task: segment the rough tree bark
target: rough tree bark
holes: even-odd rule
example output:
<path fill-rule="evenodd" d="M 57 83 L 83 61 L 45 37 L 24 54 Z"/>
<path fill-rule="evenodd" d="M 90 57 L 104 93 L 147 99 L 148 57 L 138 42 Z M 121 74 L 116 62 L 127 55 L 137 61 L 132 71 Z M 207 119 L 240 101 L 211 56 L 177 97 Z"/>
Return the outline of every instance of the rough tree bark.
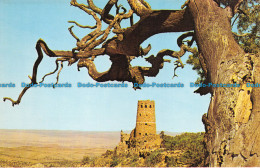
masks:
<path fill-rule="evenodd" d="M 219 7 L 213 0 L 191 0 L 188 6 L 192 14 L 195 23 L 196 41 L 200 51 L 203 56 L 207 69 L 208 81 L 215 84 L 236 83 L 241 85 L 241 87 L 235 88 L 227 88 L 223 87 L 213 88 L 210 91 L 212 95 L 210 104 L 208 114 L 203 116 L 206 132 L 205 140 L 208 153 L 207 162 L 209 166 L 260 166 L 260 107 L 259 103 L 260 99 L 260 88 L 246 87 L 246 83 L 256 84 L 260 82 L 260 74 L 259 55 L 255 55 L 245 54 L 244 52 L 235 41 L 232 35 L 229 17 L 230 11 Z"/>
<path fill-rule="evenodd" d="M 103 10 L 95 6 L 92 0 L 87 0 L 88 5 L 78 4 L 76 0 L 71 0 L 71 5 L 79 8 L 88 14 L 93 16 L 96 21 L 96 26 L 83 26 L 73 21 L 77 26 L 84 28 L 96 29 L 92 32 L 81 39 L 79 39 L 72 31 L 72 27 L 69 28 L 70 33 L 77 40 L 76 47 L 69 51 L 50 50 L 45 42 L 41 39 L 37 42 L 36 47 L 38 54 L 38 58 L 35 62 L 31 79 L 31 84 L 37 84 L 37 71 L 38 67 L 43 57 L 42 49 L 49 57 L 58 57 L 55 71 L 45 75 L 42 80 L 43 81 L 45 77 L 54 73 L 58 70 L 58 63 L 66 61 L 70 64 L 78 62 L 78 68 L 87 67 L 90 76 L 95 80 L 102 82 L 111 80 L 126 81 L 143 84 L 146 76 L 156 76 L 163 67 L 163 63 L 170 61 L 162 59 L 165 55 L 178 59 L 175 63 L 176 68 L 183 67 L 180 57 L 184 55 L 186 51 L 193 52 L 194 50 L 190 48 L 193 40 L 189 41 L 188 45 L 183 44 L 183 39 L 189 36 L 193 36 L 198 46 L 200 55 L 200 60 L 203 68 L 207 76 L 206 82 L 216 84 L 240 84 L 240 87 L 212 87 L 208 89 L 201 88 L 197 91 L 202 94 L 210 93 L 212 96 L 207 114 L 202 117 L 206 129 L 205 140 L 207 152 L 206 166 L 260 166 L 260 107 L 259 103 L 260 99 L 260 89 L 246 86 L 247 83 L 253 84 L 260 83 L 260 75 L 259 54 L 246 54 L 235 41 L 231 31 L 230 20 L 236 11 L 239 4 L 242 0 L 233 0 L 227 8 L 223 9 L 214 0 L 189 0 L 185 3 L 186 7 L 184 10 L 165 10 L 157 11 L 151 10 L 150 6 L 143 0 L 128 0 L 131 9 L 127 14 L 125 8 L 123 13 L 119 13 L 120 7 L 117 6 L 117 0 L 110 0 Z M 136 57 L 147 55 L 152 46 L 143 49 L 139 46 L 143 41 L 155 34 L 166 32 L 185 32 L 194 30 L 194 33 L 186 33 L 179 37 L 177 42 L 181 50 L 177 52 L 170 50 L 162 50 L 155 56 L 152 55 L 145 59 L 153 66 L 149 67 L 132 67 L 129 62 Z M 96 69 L 93 61 L 97 56 L 109 55 L 112 63 L 111 68 L 107 71 L 99 73 Z M 19 104 L 23 95 L 30 88 L 26 87 L 21 93 L 16 101 L 9 98 L 4 98 L 4 100 L 10 100 L 13 105 Z M 131 26 L 125 29 L 121 29 L 120 24 L 121 20 L 130 18 L 131 22 Z M 133 13 L 137 14 L 141 18 L 135 25 L 131 19 Z M 109 15 L 109 12 L 114 4 L 118 10 L 116 16 Z M 101 31 L 102 20 L 108 25 L 107 29 Z M 108 34 L 112 31 L 117 35 L 112 38 L 107 40 Z M 96 48 L 101 44 L 102 48 Z M 97 15 L 101 15 L 101 20 Z"/>

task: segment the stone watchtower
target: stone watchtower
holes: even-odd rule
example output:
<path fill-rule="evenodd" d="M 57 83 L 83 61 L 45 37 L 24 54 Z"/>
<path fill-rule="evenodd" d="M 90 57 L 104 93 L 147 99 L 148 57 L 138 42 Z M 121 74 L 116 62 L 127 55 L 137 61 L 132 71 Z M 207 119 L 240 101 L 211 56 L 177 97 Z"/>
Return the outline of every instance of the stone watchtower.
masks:
<path fill-rule="evenodd" d="M 125 151 L 130 149 L 134 149 L 135 152 L 137 148 L 138 149 L 137 151 L 145 150 L 156 149 L 160 148 L 162 141 L 159 134 L 158 136 L 156 133 L 156 129 L 155 108 L 155 102 L 152 100 L 139 100 L 138 103 L 137 112 L 136 123 L 136 127 L 132 130 L 130 135 L 126 134 L 121 131 L 121 138 L 119 146 L 117 148 L 117 152 L 121 153 L 119 152 Z"/>
<path fill-rule="evenodd" d="M 133 136 L 137 138 L 147 136 L 156 135 L 156 129 L 155 110 L 155 103 L 152 99 L 152 101 L 148 100 L 139 100 L 138 103 L 137 113 L 136 122 L 135 135 Z"/>

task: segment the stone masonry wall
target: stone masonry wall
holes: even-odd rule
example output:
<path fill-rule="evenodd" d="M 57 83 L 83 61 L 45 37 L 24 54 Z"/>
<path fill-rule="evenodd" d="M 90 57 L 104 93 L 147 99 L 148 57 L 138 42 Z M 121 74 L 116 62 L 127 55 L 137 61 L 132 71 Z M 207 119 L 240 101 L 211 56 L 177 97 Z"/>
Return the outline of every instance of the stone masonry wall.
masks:
<path fill-rule="evenodd" d="M 143 137 L 151 135 L 156 135 L 156 130 L 155 111 L 155 103 L 154 101 L 146 100 L 139 100 L 138 103 L 137 115 L 136 122 L 135 138 Z"/>

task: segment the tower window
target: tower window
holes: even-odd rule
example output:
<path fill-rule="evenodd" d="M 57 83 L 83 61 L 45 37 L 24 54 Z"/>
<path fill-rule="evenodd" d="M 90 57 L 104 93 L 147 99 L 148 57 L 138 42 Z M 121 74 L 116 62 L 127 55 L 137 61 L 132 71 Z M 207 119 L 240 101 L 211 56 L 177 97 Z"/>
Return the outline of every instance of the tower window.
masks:
<path fill-rule="evenodd" d="M 147 135 L 147 133 L 144 134 Z"/>
<path fill-rule="evenodd" d="M 145 108 L 147 108 L 147 105 L 145 105 Z"/>
<path fill-rule="evenodd" d="M 147 125 L 147 123 L 144 124 Z"/>
<path fill-rule="evenodd" d="M 141 133 L 138 134 L 141 135 Z"/>
<path fill-rule="evenodd" d="M 150 107 L 151 108 L 152 108 L 151 104 Z"/>
<path fill-rule="evenodd" d="M 141 117 L 141 114 L 140 115 Z"/>
<path fill-rule="evenodd" d="M 141 108 L 143 108 L 143 105 L 141 105 Z"/>

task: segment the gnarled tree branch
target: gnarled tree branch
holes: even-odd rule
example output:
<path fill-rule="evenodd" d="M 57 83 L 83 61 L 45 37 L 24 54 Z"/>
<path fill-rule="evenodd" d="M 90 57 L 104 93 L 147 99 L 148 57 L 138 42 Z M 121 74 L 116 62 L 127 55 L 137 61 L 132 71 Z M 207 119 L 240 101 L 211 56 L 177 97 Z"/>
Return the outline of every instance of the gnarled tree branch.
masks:
<path fill-rule="evenodd" d="M 74 21 L 68 21 L 82 28 L 96 29 L 79 40 L 72 30 L 73 26 L 69 28 L 70 33 L 77 40 L 76 46 L 70 51 L 51 50 L 43 40 L 38 40 L 36 47 L 38 54 L 38 58 L 34 64 L 33 73 L 31 80 L 31 84 L 37 84 L 37 70 L 43 56 L 42 50 L 43 52 L 50 57 L 59 57 L 56 60 L 56 68 L 54 71 L 44 75 L 41 82 L 43 82 L 46 76 L 56 73 L 58 69 L 58 62 L 61 62 L 61 67 L 57 75 L 57 82 L 58 84 L 59 75 L 64 61 L 68 61 L 69 65 L 78 62 L 78 69 L 84 67 L 88 69 L 89 74 L 94 80 L 102 82 L 111 80 L 124 81 L 142 84 L 145 80 L 145 76 L 156 76 L 161 68 L 163 67 L 164 62 L 171 62 L 162 58 L 167 55 L 179 59 L 175 62 L 176 68 L 184 66 L 180 59 L 186 51 L 192 51 L 189 47 L 183 44 L 180 45 L 180 51 L 177 52 L 168 50 L 164 50 L 159 52 L 155 58 L 153 55 L 145 59 L 153 66 L 149 67 L 142 67 L 138 66 L 132 67 L 130 63 L 133 58 L 148 54 L 151 48 L 151 45 L 144 49 L 139 46 L 143 41 L 155 34 L 165 32 L 180 32 L 192 30 L 194 29 L 193 23 L 188 10 L 186 9 L 178 11 L 173 10 L 153 11 L 147 2 L 143 0 L 128 0 L 131 10 L 127 13 L 124 7 L 117 5 L 117 0 L 109 0 L 109 1 L 103 10 L 94 5 L 93 0 L 87 0 L 88 5 L 80 4 L 75 0 L 71 0 L 71 5 L 79 8 L 93 17 L 96 21 L 96 26 L 84 26 Z M 101 56 L 104 55 L 108 55 L 112 63 L 111 67 L 106 72 L 97 72 L 94 62 L 93 62 L 96 56 Z M 23 95 L 31 87 L 26 87 L 20 94 L 17 101 L 15 101 L 10 98 L 3 99 L 12 101 L 13 105 L 19 104 Z M 129 19 L 130 17 L 131 27 L 122 29 L 120 25 L 123 19 Z M 133 25 L 132 16 L 135 13 L 142 18 L 137 23 Z M 115 4 L 116 6 L 116 16 L 110 15 L 110 11 Z M 117 35 L 107 40 L 109 34 L 113 31 Z M 108 26 L 103 30 L 102 19 Z M 120 7 L 123 9 L 123 12 L 119 12 Z M 101 48 L 96 47 L 102 44 Z M 146 29 L 150 27 L 154 29 Z"/>
<path fill-rule="evenodd" d="M 141 18 L 147 16 L 145 15 L 149 15 L 152 11 L 151 7 L 150 7 L 149 3 L 148 3 L 144 0 L 128 0 L 128 2 L 132 9 L 137 15 L 141 17 Z"/>

